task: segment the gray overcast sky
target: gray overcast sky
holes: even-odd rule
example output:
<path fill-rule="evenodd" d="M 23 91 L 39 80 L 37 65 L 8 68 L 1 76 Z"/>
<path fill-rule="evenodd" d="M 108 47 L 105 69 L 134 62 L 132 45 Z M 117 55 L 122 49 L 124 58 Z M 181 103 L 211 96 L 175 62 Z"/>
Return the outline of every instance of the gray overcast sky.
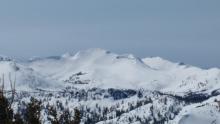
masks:
<path fill-rule="evenodd" d="M 60 55 L 66 52 L 73 52 L 89 48 L 103 48 L 118 53 L 132 53 L 139 57 L 158 56 L 174 61 L 182 61 L 186 63 L 203 67 L 220 67 L 220 0 L 130 0 L 82 0 L 78 1 L 72 0 L 17 0 L 13 1 L 7 0 L 2 0 L 0 3 L 0 54 L 21 58 L 25 58 L 33 56 L 39 56 Z"/>

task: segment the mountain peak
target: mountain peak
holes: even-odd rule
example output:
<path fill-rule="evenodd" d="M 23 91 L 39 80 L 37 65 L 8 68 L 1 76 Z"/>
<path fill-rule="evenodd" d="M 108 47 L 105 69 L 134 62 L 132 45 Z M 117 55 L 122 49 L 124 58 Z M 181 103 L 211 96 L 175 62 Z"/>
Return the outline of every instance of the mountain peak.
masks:
<path fill-rule="evenodd" d="M 80 51 L 76 54 L 89 54 L 92 55 L 90 54 L 94 55 L 107 54 L 111 53 L 111 52 L 104 49 L 98 48 L 91 48 L 86 50 Z"/>
<path fill-rule="evenodd" d="M 177 63 L 173 63 L 173 62 L 167 60 L 160 57 L 150 57 L 146 58 L 142 59 L 142 60 L 144 63 L 152 68 L 161 70 L 162 68 L 162 70 L 171 69 L 173 67 L 177 66 L 178 64 Z"/>

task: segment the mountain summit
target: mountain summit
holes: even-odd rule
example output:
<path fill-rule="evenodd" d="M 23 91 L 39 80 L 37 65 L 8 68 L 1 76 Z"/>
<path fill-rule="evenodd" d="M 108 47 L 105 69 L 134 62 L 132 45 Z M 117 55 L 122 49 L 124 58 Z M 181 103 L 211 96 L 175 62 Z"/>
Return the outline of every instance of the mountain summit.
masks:
<path fill-rule="evenodd" d="M 22 78 L 26 77 L 31 77 L 30 79 L 35 81 L 28 82 L 31 83 L 26 86 L 29 88 L 34 84 L 39 84 L 34 86 L 41 86 L 41 80 L 45 86 L 45 80 L 54 81 L 53 85 L 63 85 L 62 81 L 63 82 L 69 80 L 73 76 L 78 73 L 83 73 L 83 75 L 78 76 L 81 80 L 85 80 L 88 82 L 83 85 L 77 84 L 74 86 L 85 88 L 90 87 L 108 88 L 131 89 L 137 89 L 142 88 L 152 90 L 157 90 L 169 92 L 179 92 L 200 91 L 205 90 L 210 93 L 212 90 L 220 88 L 220 86 L 218 83 L 220 80 L 220 70 L 216 68 L 206 70 L 196 67 L 184 65 L 178 63 L 174 63 L 159 57 L 153 57 L 145 58 L 141 59 L 131 54 L 124 54 L 120 55 L 103 49 L 96 48 L 78 52 L 75 54 L 68 53 L 61 56 L 33 59 L 24 64 L 15 62 L 10 59 L 4 59 L 7 57 L 0 57 L 3 60 L 8 60 L 6 61 L 0 61 L 1 70 L 0 74 L 9 74 L 7 73 L 17 74 L 18 79 L 22 72 Z M 13 69 L 18 67 L 20 70 Z M 23 79 L 20 81 L 24 83 Z M 19 80 L 17 84 L 20 84 Z"/>
<path fill-rule="evenodd" d="M 1 80 L 5 75 L 5 82 L 10 82 L 11 78 L 16 80 L 16 90 L 20 92 L 19 98 L 25 101 L 27 97 L 34 96 L 40 99 L 47 99 L 48 104 L 54 104 L 55 100 L 60 102 L 66 100 L 71 102 L 67 106 L 73 108 L 79 106 L 83 107 L 81 111 L 88 113 L 90 117 L 98 110 L 104 112 L 97 114 L 97 120 L 94 120 L 94 123 L 115 123 L 118 119 L 120 123 L 145 122 L 154 123 L 165 122 L 172 124 L 189 124 L 189 122 L 200 122 L 200 118 L 209 117 L 204 122 L 209 122 L 215 120 L 219 122 L 218 118 L 220 115 L 213 106 L 218 106 L 216 101 L 220 100 L 220 70 L 217 68 L 207 69 L 203 69 L 196 67 L 169 61 L 159 57 L 138 58 L 131 54 L 124 54 L 120 55 L 103 49 L 90 49 L 78 52 L 75 54 L 69 53 L 59 56 L 55 56 L 43 58 L 33 58 L 29 61 L 25 62 L 19 62 L 13 61 L 7 57 L 0 57 L 0 68 Z M 195 114 L 198 112 L 203 112 L 210 109 L 214 113 L 215 117 L 210 117 L 206 113 L 200 116 Z M 89 121 L 87 115 L 83 115 L 82 123 Z M 10 91 L 10 85 L 5 83 L 5 89 Z M 109 105 L 112 110 L 105 110 Z M 48 96 L 52 97 L 48 100 Z M 101 108 L 97 110 L 97 106 Z M 88 108 L 85 111 L 84 107 Z M 133 117 L 139 117 L 139 119 Z"/>

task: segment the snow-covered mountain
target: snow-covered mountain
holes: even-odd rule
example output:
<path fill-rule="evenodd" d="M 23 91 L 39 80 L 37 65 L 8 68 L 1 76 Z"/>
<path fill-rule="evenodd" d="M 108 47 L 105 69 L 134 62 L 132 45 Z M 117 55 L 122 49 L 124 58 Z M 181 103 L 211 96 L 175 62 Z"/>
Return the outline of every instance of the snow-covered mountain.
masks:
<path fill-rule="evenodd" d="M 131 89 L 135 89 L 142 88 L 151 90 L 155 90 L 175 92 L 182 92 L 197 91 L 208 90 L 210 91 L 220 87 L 219 80 L 220 82 L 220 70 L 216 68 L 206 70 L 196 67 L 171 62 L 158 57 L 140 59 L 131 55 L 118 55 L 105 50 L 99 49 L 90 49 L 88 50 L 79 52 L 74 55 L 66 54 L 60 57 L 54 57 L 43 59 L 38 59 L 29 63 L 28 67 L 32 68 L 37 72 L 45 76 L 56 80 L 61 81 L 69 80 L 72 75 L 82 72 L 84 74 L 80 78 L 88 81 L 88 85 L 83 85 L 90 87 L 108 88 Z"/>
<path fill-rule="evenodd" d="M 69 80 L 71 76 L 80 72 L 84 74 L 79 77 L 84 80 L 88 80 L 88 85 L 83 85 L 89 87 L 110 88 L 133 89 L 139 88 L 144 86 L 149 89 L 160 89 L 167 85 L 164 81 L 169 80 L 168 76 L 164 73 L 156 70 L 145 64 L 141 59 L 137 58 L 132 55 L 119 55 L 100 49 L 91 49 L 79 52 L 74 55 L 64 55 L 58 59 L 49 58 L 47 59 L 39 59 L 30 63 L 29 62 L 29 67 L 42 74 L 53 79 L 61 81 Z M 154 85 L 148 85 L 152 83 Z"/>
<path fill-rule="evenodd" d="M 75 54 L 65 54 L 61 56 L 56 56 L 44 58 L 33 58 L 25 62 L 18 62 L 7 57 L 0 57 L 0 74 L 5 76 L 5 82 L 9 82 L 8 74 L 12 75 L 12 80 L 16 75 L 16 89 L 21 92 L 25 91 L 32 92 L 40 91 L 36 94 L 31 93 L 27 96 L 22 95 L 19 97 L 25 101 L 29 96 L 34 96 L 42 100 L 47 98 L 45 102 L 52 104 L 56 101 L 58 101 L 70 108 L 79 107 L 83 114 L 82 123 L 98 123 L 102 124 L 107 123 L 144 123 L 161 124 L 165 123 L 174 124 L 197 124 L 220 123 L 220 114 L 218 101 L 220 101 L 220 69 L 216 68 L 207 69 L 203 69 L 181 63 L 174 63 L 159 57 L 139 58 L 129 54 L 120 55 L 101 49 L 88 49 L 90 50 L 81 51 Z M 6 90 L 10 89 L 10 85 L 5 83 Z M 50 99 L 48 98 L 48 94 L 53 94 Z M 46 119 L 42 120 L 47 123 Z"/>
<path fill-rule="evenodd" d="M 10 90 L 10 79 L 12 83 L 13 82 L 16 81 L 16 86 L 17 90 L 27 91 L 32 90 L 39 88 L 43 88 L 48 89 L 46 88 L 53 89 L 60 86 L 58 86 L 58 83 L 52 84 L 52 81 L 48 79 L 47 81 L 41 74 L 34 71 L 33 69 L 16 62 L 14 60 L 7 57 L 0 57 L 0 69 L 1 81 L 0 83 L 2 84 L 4 78 L 4 86 L 6 90 Z"/>

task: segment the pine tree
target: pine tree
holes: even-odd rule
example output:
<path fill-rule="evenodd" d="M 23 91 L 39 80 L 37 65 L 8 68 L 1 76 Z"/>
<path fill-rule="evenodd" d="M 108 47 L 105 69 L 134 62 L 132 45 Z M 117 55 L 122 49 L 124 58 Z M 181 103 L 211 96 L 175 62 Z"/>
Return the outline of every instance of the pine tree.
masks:
<path fill-rule="evenodd" d="M 48 109 L 48 119 L 51 123 L 52 124 L 59 124 L 59 121 L 56 108 L 52 106 L 49 106 Z"/>
<path fill-rule="evenodd" d="M 71 114 L 69 110 L 70 109 L 66 109 L 66 111 L 65 109 L 59 119 L 59 122 L 62 124 L 74 124 L 72 119 Z"/>
<path fill-rule="evenodd" d="M 40 116 L 41 106 L 41 102 L 36 99 L 32 97 L 30 101 L 30 104 L 29 102 L 26 109 L 25 118 L 27 123 L 30 124 L 41 124 Z"/>
<path fill-rule="evenodd" d="M 143 93 L 140 91 L 139 90 L 137 94 L 138 98 L 143 98 Z"/>
<path fill-rule="evenodd" d="M 24 124 L 24 122 L 20 114 L 18 113 L 14 115 L 14 119 L 13 124 Z"/>
<path fill-rule="evenodd" d="M 75 108 L 74 111 L 74 124 L 80 124 L 81 119 L 81 115 L 79 110 Z"/>
<path fill-rule="evenodd" d="M 4 75 L 3 73 L 2 78 L 0 78 L 0 85 L 1 83 L 0 90 L 0 124 L 12 124 L 13 118 L 13 109 L 11 107 L 12 104 L 14 99 L 15 90 L 15 86 L 16 78 L 13 82 L 11 79 L 11 75 L 9 74 L 10 85 L 11 87 L 11 92 L 12 96 L 11 97 L 11 101 L 8 100 L 4 95 Z"/>
<path fill-rule="evenodd" d="M 0 95 L 1 93 L 0 98 L 0 124 L 12 124 L 13 116 L 13 111 L 11 107 L 7 98 L 3 95 L 3 91 L 0 91 L 1 92 Z"/>

